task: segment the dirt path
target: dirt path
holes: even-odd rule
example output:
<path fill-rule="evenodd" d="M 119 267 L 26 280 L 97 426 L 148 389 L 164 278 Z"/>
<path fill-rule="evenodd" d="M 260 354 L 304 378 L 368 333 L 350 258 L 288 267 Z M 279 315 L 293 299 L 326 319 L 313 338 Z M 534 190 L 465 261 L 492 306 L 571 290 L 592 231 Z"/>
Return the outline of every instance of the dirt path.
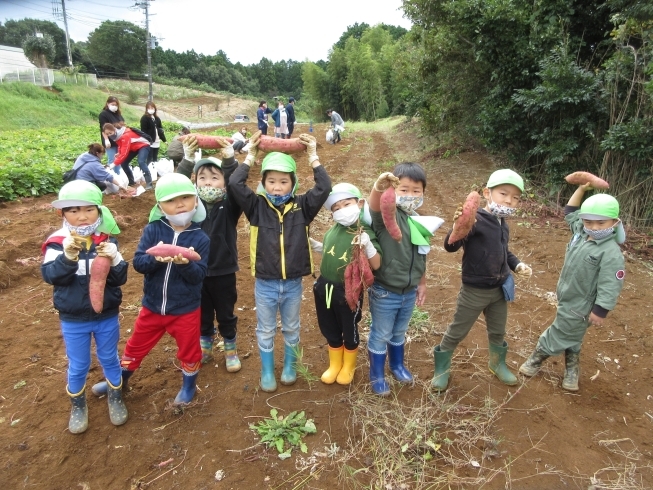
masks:
<path fill-rule="evenodd" d="M 369 394 L 366 357 L 362 354 L 352 390 L 299 380 L 293 387 L 283 387 L 273 396 L 257 391 L 260 364 L 256 349 L 253 280 L 249 273 L 247 222 L 240 220 L 239 326 L 238 345 L 244 369 L 234 375 L 226 372 L 222 353 L 216 353 L 217 364 L 205 367 L 199 375 L 197 404 L 179 414 L 168 407 L 179 388 L 180 375 L 176 367 L 174 340 L 165 336 L 132 379 L 126 401 L 131 416 L 125 427 L 110 426 L 105 399 L 89 399 L 90 430 L 76 437 L 66 431 L 70 403 L 65 393 L 66 360 L 57 315 L 51 304 L 52 290 L 40 277 L 40 245 L 48 233 L 60 226 L 60 220 L 48 206 L 53 196 L 0 204 L 0 340 L 3 355 L 0 361 L 0 469 L 5 488 L 86 489 L 129 489 L 150 481 L 148 488 L 312 488 L 351 488 L 375 478 L 381 454 L 400 454 L 405 440 L 386 441 L 375 457 L 371 451 L 351 452 L 361 433 L 361 421 L 352 417 L 352 407 Z M 651 435 L 653 412 L 651 316 L 652 272 L 647 263 L 628 257 L 625 291 L 605 328 L 589 330 L 581 357 L 581 392 L 569 394 L 559 388 L 564 362 L 559 358 L 548 362 L 542 374 L 513 389 L 502 385 L 487 371 L 487 341 L 482 318 L 455 353 L 452 388 L 440 399 L 427 393 L 433 370 L 431 353 L 452 317 L 460 281 L 460 253 L 448 254 L 441 247 L 449 222 L 433 238 L 428 264 L 427 323 L 409 331 L 407 362 L 419 381 L 414 387 L 394 387 L 397 397 L 379 404 L 390 410 L 422 404 L 472 427 L 480 421 L 459 408 L 488 409 L 482 437 L 474 438 L 454 469 L 436 454 L 424 471 L 440 470 L 448 475 L 450 488 L 522 489 L 587 488 L 594 473 L 604 488 L 651 488 Z M 475 184 L 482 184 L 494 168 L 485 154 L 468 152 L 443 160 L 421 159 L 412 130 L 396 134 L 349 132 L 340 146 L 320 145 L 318 152 L 334 182 L 350 181 L 368 192 L 376 176 L 399 160 L 418 160 L 426 166 L 429 178 L 423 214 L 438 214 L 449 221 L 456 205 Z M 529 203 L 525 215 L 511 220 L 511 250 L 535 270 L 531 280 L 517 279 L 517 301 L 510 306 L 508 325 L 509 364 L 515 371 L 556 313 L 547 293 L 554 291 L 568 236 L 559 217 L 535 215 L 536 203 Z M 303 409 L 315 422 L 318 434 L 305 438 L 310 452 L 281 462 L 275 452 L 253 447 L 257 441 L 248 425 L 267 415 L 274 405 L 282 414 Z M 118 237 L 124 258 L 131 259 L 154 199 L 152 192 L 132 200 L 105 199 L 124 232 Z M 328 364 L 327 348 L 314 318 L 312 278 L 305 278 L 302 310 L 302 344 L 309 369 L 318 377 Z M 121 351 L 130 334 L 140 304 L 142 277 L 131 268 L 121 311 Z M 428 488 L 417 475 L 401 483 L 390 472 L 381 478 L 387 488 Z M 300 193 L 312 186 L 312 175 L 305 159 L 299 159 Z M 325 211 L 316 220 L 310 232 L 319 239 L 331 223 Z M 94 359 L 88 385 L 102 379 L 101 370 Z M 250 185 L 258 181 L 258 168 L 251 170 Z M 213 475 L 220 469 L 226 474 L 218 484 Z M 361 323 L 361 337 L 367 337 L 366 320 Z M 363 470 L 349 476 L 345 466 Z M 326 448 L 340 447 L 332 458 Z M 160 469 L 159 462 L 174 460 Z M 277 348 L 277 368 L 282 363 Z"/>

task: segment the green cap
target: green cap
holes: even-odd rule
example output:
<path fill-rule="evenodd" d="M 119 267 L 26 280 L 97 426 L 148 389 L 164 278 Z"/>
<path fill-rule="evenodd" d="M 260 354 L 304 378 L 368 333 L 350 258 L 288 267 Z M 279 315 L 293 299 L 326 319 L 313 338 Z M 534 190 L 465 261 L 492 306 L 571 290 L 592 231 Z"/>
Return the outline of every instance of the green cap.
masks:
<path fill-rule="evenodd" d="M 280 152 L 270 152 L 263 160 L 261 167 L 261 174 L 267 171 L 277 171 L 295 174 L 296 170 L 296 162 L 291 156 Z"/>
<path fill-rule="evenodd" d="M 93 183 L 83 180 L 75 180 L 65 184 L 59 191 L 58 199 L 51 203 L 54 208 L 61 209 L 71 207 L 86 206 L 95 205 L 99 207 L 102 222 L 95 232 L 115 235 L 119 234 L 120 230 L 112 214 L 107 207 L 102 205 L 103 195 L 101 190 Z"/>
<path fill-rule="evenodd" d="M 331 207 L 340 200 L 354 198 L 358 199 L 362 199 L 362 195 L 359 189 L 353 185 L 348 183 L 340 183 L 333 186 L 332 190 L 323 206 L 328 210 L 331 210 Z"/>
<path fill-rule="evenodd" d="M 196 163 L 193 170 L 193 173 L 197 174 L 199 170 L 202 166 L 209 165 L 214 166 L 220 169 L 222 168 L 222 161 L 214 157 L 208 157 L 198 160 Z"/>
<path fill-rule="evenodd" d="M 581 206 L 578 216 L 582 219 L 592 220 L 615 219 L 619 219 L 619 202 L 612 196 L 603 193 L 593 195 L 585 200 Z"/>
<path fill-rule="evenodd" d="M 158 179 L 155 191 L 155 196 L 157 203 L 162 201 L 167 201 L 183 195 L 190 195 L 197 196 L 197 190 L 195 186 L 188 177 L 179 173 L 168 173 Z M 206 217 L 206 211 L 200 199 L 196 199 L 198 203 L 195 214 L 191 220 L 195 222 L 202 222 Z M 149 223 L 161 218 L 164 216 L 158 204 L 152 208 L 149 219 Z"/>
<path fill-rule="evenodd" d="M 487 187 L 491 189 L 499 185 L 508 184 L 514 185 L 516 187 L 522 192 L 524 191 L 524 183 L 522 177 L 512 170 L 508 169 L 501 169 L 492 173 L 487 182 Z"/>

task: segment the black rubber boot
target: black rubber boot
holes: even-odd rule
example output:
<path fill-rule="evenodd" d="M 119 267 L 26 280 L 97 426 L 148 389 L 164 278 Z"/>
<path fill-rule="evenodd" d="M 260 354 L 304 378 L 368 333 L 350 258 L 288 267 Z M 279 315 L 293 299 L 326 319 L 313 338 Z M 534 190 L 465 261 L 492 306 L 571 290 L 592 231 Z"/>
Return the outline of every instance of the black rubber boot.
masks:
<path fill-rule="evenodd" d="M 579 362 L 580 352 L 573 352 L 568 349 L 565 352 L 565 374 L 562 383 L 562 388 L 568 391 L 579 391 L 579 375 L 580 369 Z"/>
<path fill-rule="evenodd" d="M 78 393 L 73 395 L 66 387 L 66 390 L 71 399 L 72 408 L 69 420 L 69 431 L 73 434 L 79 434 L 85 432 L 88 427 L 88 410 L 86 398 L 85 387 Z"/>
<path fill-rule="evenodd" d="M 107 381 L 108 390 L 107 395 L 110 419 L 113 425 L 119 426 L 125 424 L 128 418 L 128 411 L 122 399 L 122 384 L 115 388 L 111 383 Z"/>
<path fill-rule="evenodd" d="M 543 361 L 550 357 L 549 355 L 540 350 L 536 348 L 531 354 L 527 360 L 519 367 L 519 372 L 524 375 L 530 377 L 534 376 L 540 369 Z"/>

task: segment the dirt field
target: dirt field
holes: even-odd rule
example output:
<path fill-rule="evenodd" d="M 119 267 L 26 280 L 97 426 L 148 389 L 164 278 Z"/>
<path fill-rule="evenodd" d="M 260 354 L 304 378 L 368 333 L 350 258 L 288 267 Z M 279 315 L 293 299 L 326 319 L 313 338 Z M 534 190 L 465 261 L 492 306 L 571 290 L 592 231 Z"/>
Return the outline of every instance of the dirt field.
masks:
<path fill-rule="evenodd" d="M 318 152 L 334 183 L 348 181 L 368 191 L 377 175 L 402 159 L 420 161 L 429 171 L 423 214 L 443 216 L 447 221 L 434 237 L 428 263 L 428 294 L 424 309 L 431 317 L 425 325 L 409 331 L 407 363 L 419 381 L 413 387 L 392 386 L 396 396 L 374 405 L 391 412 L 421 404 L 429 412 L 444 411 L 462 427 L 483 423 L 483 437 L 474 440 L 453 465 L 438 454 L 424 466 L 424 472 L 440 473 L 448 483 L 427 485 L 422 475 L 398 478 L 398 468 L 390 468 L 379 478 L 377 464 L 383 454 L 401 454 L 404 440 L 388 440 L 375 449 L 355 448 L 362 435 L 360 415 L 352 416 L 353 407 L 369 399 L 367 356 L 360 355 L 354 383 L 350 388 L 299 381 L 271 395 L 257 390 L 260 365 L 256 345 L 253 279 L 250 275 L 246 220 L 240 222 L 239 324 L 238 344 L 243 370 L 232 375 L 225 371 L 223 354 L 216 351 L 216 364 L 204 367 L 199 376 L 196 404 L 180 413 L 168 408 L 182 381 L 176 364 L 174 340 L 165 336 L 133 377 L 126 398 L 130 420 L 121 428 L 110 425 L 105 400 L 89 396 L 89 430 L 77 437 L 66 431 L 70 406 L 65 390 L 66 359 L 56 311 L 52 308 L 52 288 L 42 281 L 39 268 L 41 242 L 62 223 L 48 205 L 53 196 L 0 204 L 0 441 L 0 481 L 5 489 L 172 489 L 308 489 L 353 488 L 371 481 L 384 490 L 421 488 L 552 489 L 623 489 L 652 488 L 653 369 L 652 274 L 650 263 L 628 255 L 625 287 L 618 305 L 602 329 L 589 329 L 581 356 L 581 391 L 574 395 L 560 389 L 564 360 L 550 359 L 541 374 L 513 389 L 502 385 L 487 371 L 487 339 L 482 318 L 455 353 L 451 388 L 440 398 L 427 393 L 433 371 L 432 352 L 452 317 L 459 285 L 461 253 L 447 254 L 441 245 L 456 204 L 466 196 L 473 184 L 482 184 L 495 167 L 484 153 L 468 152 L 442 159 L 421 156 L 410 130 L 396 137 L 396 133 L 348 134 L 339 146 L 320 145 Z M 511 219 L 511 250 L 534 270 L 532 279 L 517 279 L 517 301 L 510 306 L 508 325 L 509 365 L 515 372 L 555 313 L 549 293 L 554 291 L 569 236 L 560 216 L 529 202 L 527 216 Z M 308 451 L 281 462 L 275 451 L 262 448 L 248 425 L 267 415 L 273 406 L 282 414 L 303 409 L 315 422 L 318 434 L 307 436 Z M 131 260 L 154 199 L 151 192 L 132 200 L 105 199 L 122 228 L 120 248 L 126 260 Z M 305 277 L 301 321 L 305 361 L 318 377 L 328 364 L 327 347 L 315 321 L 311 277 Z M 130 268 L 121 311 L 121 353 L 137 316 L 143 277 Z M 299 158 L 300 192 L 311 187 L 312 175 L 306 158 Z M 323 211 L 312 227 L 311 235 L 320 238 L 331 222 Z M 89 386 L 103 377 L 96 359 L 89 376 Z M 442 444 L 464 437 L 465 430 L 451 431 Z M 277 335 L 277 378 L 280 372 L 282 339 Z M 468 414 L 485 408 L 490 415 L 483 419 Z M 254 186 L 259 176 L 256 167 L 249 182 Z M 223 469 L 225 478 L 217 483 L 214 474 Z M 361 324 L 362 338 L 367 335 L 365 319 Z"/>

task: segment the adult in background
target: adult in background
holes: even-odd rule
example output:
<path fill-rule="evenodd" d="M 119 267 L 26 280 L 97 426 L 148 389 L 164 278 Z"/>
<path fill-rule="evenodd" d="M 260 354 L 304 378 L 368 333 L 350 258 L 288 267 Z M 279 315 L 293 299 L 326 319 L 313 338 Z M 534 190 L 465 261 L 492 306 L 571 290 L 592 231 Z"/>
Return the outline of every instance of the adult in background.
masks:
<path fill-rule="evenodd" d="M 333 141 L 332 139 L 332 144 L 336 144 L 337 142 L 341 141 L 340 133 L 345 130 L 344 121 L 340 115 L 332 109 L 328 109 L 327 114 L 331 119 L 331 127 L 333 128 L 334 136 Z"/>
<path fill-rule="evenodd" d="M 272 113 L 272 117 L 275 123 L 275 137 L 278 138 L 285 139 L 288 133 L 287 124 L 287 115 L 283 101 L 279 101 L 277 109 Z"/>
<path fill-rule="evenodd" d="M 93 143 L 88 146 L 88 152 L 82 153 L 76 160 L 72 170 L 77 170 L 76 176 L 76 180 L 84 180 L 94 184 L 107 194 L 112 194 L 116 193 L 121 189 L 128 191 L 127 186 L 124 186 L 114 173 L 109 171 L 101 164 L 101 159 L 105 152 L 104 146 L 98 143 Z"/>
<path fill-rule="evenodd" d="M 287 138 L 291 138 L 292 134 L 294 130 L 294 125 L 296 120 L 294 111 L 295 97 L 290 97 L 288 103 L 285 108 L 287 115 L 287 127 L 288 131 Z"/>
<path fill-rule="evenodd" d="M 158 154 L 161 141 L 166 142 L 164 130 L 160 119 L 157 113 L 157 109 L 155 103 L 151 101 L 148 101 L 145 106 L 145 112 L 141 118 L 140 123 L 141 130 L 149 135 L 152 140 L 150 147 L 150 151 L 147 160 L 148 164 L 152 162 L 158 161 Z"/>
<path fill-rule="evenodd" d="M 182 142 L 178 140 L 182 136 L 190 134 L 190 127 L 183 127 L 181 131 L 176 135 L 174 136 L 173 140 L 169 143 L 166 154 L 169 159 L 172 160 L 175 168 L 176 169 L 184 157 L 184 151 Z"/>
<path fill-rule="evenodd" d="M 118 98 L 114 96 L 109 96 L 103 109 L 99 115 L 99 124 L 102 137 L 101 141 L 103 141 L 109 165 L 113 164 L 117 150 L 117 145 L 103 134 L 103 126 L 108 123 L 113 124 L 124 123 L 124 119 L 121 113 L 120 104 Z M 118 166 L 114 168 L 115 173 L 119 173 L 120 169 Z"/>
<path fill-rule="evenodd" d="M 257 116 L 258 128 L 262 133 L 263 135 L 267 135 L 268 123 L 268 114 L 271 114 L 272 112 L 268 107 L 266 101 L 262 100 L 259 105 L 257 112 Z"/>
<path fill-rule="evenodd" d="M 249 138 L 247 138 L 247 128 L 243 126 L 239 131 L 235 132 L 232 136 L 233 144 L 234 151 L 241 153 L 245 153 L 248 151 L 245 148 L 249 141 Z"/>

